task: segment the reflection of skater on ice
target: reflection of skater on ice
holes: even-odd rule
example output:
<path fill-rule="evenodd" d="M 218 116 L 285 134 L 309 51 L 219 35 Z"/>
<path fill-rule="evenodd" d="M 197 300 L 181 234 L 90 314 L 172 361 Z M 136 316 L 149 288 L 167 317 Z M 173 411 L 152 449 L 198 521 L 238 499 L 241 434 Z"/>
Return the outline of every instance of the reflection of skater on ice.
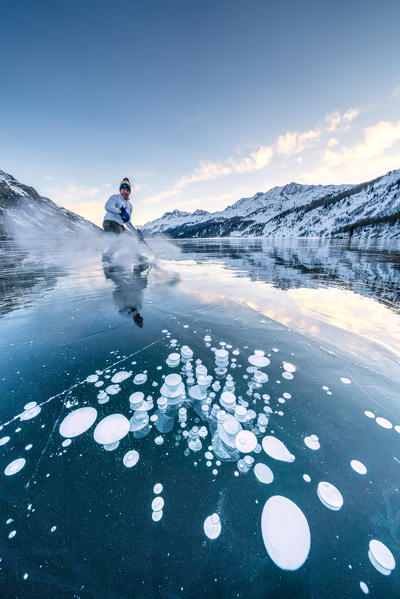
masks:
<path fill-rule="evenodd" d="M 107 260 L 103 260 L 103 268 L 106 279 L 111 279 L 116 286 L 113 292 L 113 298 L 120 314 L 132 318 L 135 324 L 142 329 L 143 325 L 143 318 L 141 314 L 144 290 L 147 286 L 148 282 L 148 275 L 151 267 L 146 264 L 135 266 L 133 271 L 129 272 L 120 266 L 109 264 Z"/>

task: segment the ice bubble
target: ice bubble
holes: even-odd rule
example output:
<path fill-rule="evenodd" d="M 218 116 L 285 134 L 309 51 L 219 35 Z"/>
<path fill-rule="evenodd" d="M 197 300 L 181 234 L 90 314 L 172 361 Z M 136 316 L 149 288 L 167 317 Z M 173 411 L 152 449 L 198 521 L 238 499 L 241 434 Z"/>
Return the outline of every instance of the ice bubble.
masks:
<path fill-rule="evenodd" d="M 143 402 L 144 400 L 144 393 L 140 392 L 135 392 L 130 395 L 129 399 L 130 407 L 135 410 L 139 408 Z"/>
<path fill-rule="evenodd" d="M 168 356 L 167 360 L 166 358 L 166 363 L 168 366 L 172 368 L 178 366 L 180 362 L 181 356 L 179 353 L 170 353 Z"/>
<path fill-rule="evenodd" d="M 108 398 L 108 397 L 107 393 L 103 390 L 101 390 L 97 395 L 97 399 L 102 400 Z"/>
<path fill-rule="evenodd" d="M 263 384 L 268 381 L 268 375 L 262 371 L 256 370 L 253 375 L 254 381 L 259 384 Z"/>
<path fill-rule="evenodd" d="M 79 408 L 68 414 L 63 420 L 60 425 L 59 430 L 60 435 L 66 438 L 72 438 L 80 435 L 87 431 L 94 423 L 97 417 L 97 409 L 90 407 L 82 407 L 84 408 Z"/>
<path fill-rule="evenodd" d="M 157 495 L 161 493 L 163 489 L 163 485 L 160 483 L 156 483 L 153 488 L 153 490 L 154 494 L 158 494 Z"/>
<path fill-rule="evenodd" d="M 255 354 L 250 356 L 248 359 L 249 363 L 253 366 L 257 368 L 263 368 L 269 365 L 270 364 L 270 360 L 263 355 L 259 355 Z"/>
<path fill-rule="evenodd" d="M 262 463 L 257 463 L 254 467 L 254 473 L 256 477 L 261 483 L 265 484 L 269 484 L 273 481 L 274 477 L 272 470 L 266 465 Z"/>
<path fill-rule="evenodd" d="M 53 526 L 50 531 L 51 533 L 52 531 L 52 533 L 56 531 L 57 527 L 58 526 Z"/>
<path fill-rule="evenodd" d="M 86 382 L 90 383 L 94 383 L 98 381 L 99 377 L 97 374 L 92 374 L 94 375 L 90 375 L 86 378 Z"/>
<path fill-rule="evenodd" d="M 9 464 L 7 466 L 4 471 L 5 476 L 11 476 L 17 473 L 25 466 L 26 462 L 27 461 L 23 458 L 18 458 L 13 461 Z"/>
<path fill-rule="evenodd" d="M 235 405 L 236 401 L 236 397 L 232 392 L 228 391 L 225 391 L 221 393 L 220 402 L 223 407 L 228 410 L 232 410 Z"/>
<path fill-rule="evenodd" d="M 345 377 L 341 377 L 340 380 L 342 383 L 347 384 L 351 384 L 351 380 L 350 379 Z"/>
<path fill-rule="evenodd" d="M 286 462 L 292 462 L 295 460 L 295 456 L 289 452 L 289 451 L 282 441 L 273 436 L 265 436 L 262 441 L 262 446 L 266 454 L 274 459 Z"/>
<path fill-rule="evenodd" d="M 382 417 L 378 417 L 377 419 L 376 417 L 376 423 L 380 426 L 386 429 L 390 429 L 394 427 L 393 426 L 391 422 L 386 419 Z"/>
<path fill-rule="evenodd" d="M 282 394 L 285 399 L 289 399 L 291 398 L 291 394 L 286 392 L 285 392 Z"/>
<path fill-rule="evenodd" d="M 5 445 L 10 439 L 10 437 L 9 436 L 5 436 L 0 439 L 0 446 Z"/>
<path fill-rule="evenodd" d="M 114 448 L 115 444 L 118 444 L 121 439 L 127 435 L 130 429 L 130 422 L 124 415 L 116 413 L 117 414 L 112 414 L 102 419 L 97 425 L 94 431 L 94 440 L 98 443 L 104 446 L 105 450 L 110 445 Z"/>
<path fill-rule="evenodd" d="M 318 437 L 316 441 L 313 437 L 316 437 L 313 435 L 309 436 L 304 438 L 304 442 L 307 447 L 312 450 L 319 450 L 320 448 L 320 444 L 318 441 Z"/>
<path fill-rule="evenodd" d="M 95 383 L 95 387 L 100 387 L 104 385 L 104 381 L 99 381 Z"/>
<path fill-rule="evenodd" d="M 350 464 L 353 470 L 362 475 L 364 475 L 367 473 L 367 469 L 365 465 L 359 461 L 355 460 L 351 460 Z"/>
<path fill-rule="evenodd" d="M 236 449 L 236 442 L 235 442 L 237 433 L 243 429 L 240 424 L 231 414 L 225 414 L 225 416 L 220 413 L 224 411 L 222 410 L 217 414 L 218 424 L 218 431 L 220 439 L 222 440 L 224 444 L 231 448 Z"/>
<path fill-rule="evenodd" d="M 304 481 L 308 483 L 311 482 L 311 477 L 307 474 L 303 474 L 303 477 Z"/>
<path fill-rule="evenodd" d="M 8 536 L 9 539 L 12 539 L 16 534 L 16 530 L 14 530 L 10 532 Z"/>
<path fill-rule="evenodd" d="M 212 473 L 215 477 L 218 473 L 218 470 L 217 469 L 214 469 L 213 468 Z"/>
<path fill-rule="evenodd" d="M 400 433 L 400 427 L 399 425 L 395 425 L 397 426 L 394 426 L 395 431 L 398 433 Z"/>
<path fill-rule="evenodd" d="M 180 349 L 181 355 L 184 360 L 190 360 L 193 356 L 193 352 L 191 348 L 186 345 L 183 345 Z"/>
<path fill-rule="evenodd" d="M 339 490 L 335 486 L 328 482 L 323 481 L 318 484 L 317 493 L 320 500 L 324 506 L 332 510 L 336 511 L 340 510 L 343 505 L 343 498 Z"/>
<path fill-rule="evenodd" d="M 365 411 L 364 413 L 367 417 L 372 419 L 375 418 L 375 414 L 374 414 L 370 411 Z"/>
<path fill-rule="evenodd" d="M 115 373 L 114 375 L 111 379 L 111 382 L 114 383 L 121 383 L 132 375 L 132 372 L 122 371 Z"/>
<path fill-rule="evenodd" d="M 121 390 L 121 387 L 117 384 L 113 384 L 108 386 L 107 387 L 105 390 L 107 394 L 112 395 L 118 394 Z"/>
<path fill-rule="evenodd" d="M 160 435 L 158 436 L 154 439 L 155 444 L 158 445 L 162 445 L 164 442 L 164 438 Z"/>
<path fill-rule="evenodd" d="M 283 362 L 283 368 L 286 372 L 293 373 L 296 371 L 296 367 L 292 364 L 288 362 Z"/>
<path fill-rule="evenodd" d="M 24 410 L 27 411 L 28 411 L 36 407 L 37 406 L 37 402 L 33 401 L 31 401 L 24 406 Z"/>
<path fill-rule="evenodd" d="M 328 391 L 329 389 L 329 387 L 325 385 L 323 386 L 322 387 L 323 390 Z"/>
<path fill-rule="evenodd" d="M 360 587 L 364 594 L 368 594 L 369 592 L 368 586 L 367 586 L 365 582 L 361 581 L 360 583 Z"/>
<path fill-rule="evenodd" d="M 292 373 L 284 371 L 281 376 L 287 380 L 292 380 L 294 377 Z M 278 384 L 281 381 L 277 381 Z"/>
<path fill-rule="evenodd" d="M 71 439 L 68 438 L 64 440 L 61 445 L 62 445 L 63 448 L 68 447 L 71 443 L 72 442 Z"/>
<path fill-rule="evenodd" d="M 189 389 L 189 396 L 193 399 L 197 401 L 199 401 L 206 398 L 206 390 L 202 389 L 202 387 L 198 385 L 195 385 Z"/>
<path fill-rule="evenodd" d="M 140 374 L 135 375 L 133 382 L 133 383 L 137 385 L 141 385 L 145 383 L 147 380 L 147 375 L 143 373 L 138 373 Z"/>
<path fill-rule="evenodd" d="M 155 522 L 157 522 L 161 520 L 163 516 L 163 512 L 161 509 L 160 511 L 156 511 L 152 512 L 152 520 Z"/>
<path fill-rule="evenodd" d="M 370 541 L 369 546 L 369 551 L 368 556 L 371 562 L 376 569 L 381 573 L 385 575 L 390 575 L 396 564 L 394 557 L 391 551 L 380 541 L 374 539 Z"/>
<path fill-rule="evenodd" d="M 203 525 L 205 534 L 210 540 L 214 540 L 220 536 L 221 530 L 221 522 L 218 514 L 214 513 L 206 518 Z"/>
<path fill-rule="evenodd" d="M 238 405 L 235 409 L 234 417 L 240 422 L 244 422 L 246 421 L 247 413 L 247 409 L 242 405 Z"/>
<path fill-rule="evenodd" d="M 151 505 L 153 513 L 154 512 L 158 512 L 162 510 L 163 510 L 164 504 L 164 500 L 162 497 L 158 496 L 154 498 Z"/>
<path fill-rule="evenodd" d="M 34 446 L 31 444 L 29 444 L 25 446 L 25 450 L 28 451 Z"/>
<path fill-rule="evenodd" d="M 123 459 L 123 463 L 125 467 L 130 468 L 136 465 L 139 459 L 139 453 L 135 450 L 130 450 L 124 455 Z"/>
<path fill-rule="evenodd" d="M 176 374 L 170 374 L 165 377 L 165 383 L 170 391 L 172 392 L 177 390 L 179 386 L 182 382 L 182 378 L 180 375 Z"/>
<path fill-rule="evenodd" d="M 20 421 L 24 421 L 32 419 L 38 415 L 41 411 L 41 407 L 37 405 L 36 405 L 31 408 L 27 410 L 24 411 L 20 416 Z"/>
<path fill-rule="evenodd" d="M 257 439 L 256 435 L 252 432 L 247 430 L 241 430 L 236 436 L 235 440 L 236 448 L 242 453 L 251 453 L 255 448 L 257 444 Z"/>
<path fill-rule="evenodd" d="M 288 498 L 281 496 L 273 496 L 268 500 L 264 506 L 261 519 L 261 523 L 262 535 L 265 546 L 270 557 L 275 564 L 282 569 L 287 570 L 296 570 L 302 566 L 307 559 L 310 549 L 311 538 L 309 526 L 306 517 L 297 505 Z"/>

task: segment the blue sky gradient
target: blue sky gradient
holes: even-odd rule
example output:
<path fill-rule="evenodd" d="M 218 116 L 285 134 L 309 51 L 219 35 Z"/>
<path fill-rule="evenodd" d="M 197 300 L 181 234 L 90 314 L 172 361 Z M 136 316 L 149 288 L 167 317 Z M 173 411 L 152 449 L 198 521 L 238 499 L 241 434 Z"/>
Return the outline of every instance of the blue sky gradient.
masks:
<path fill-rule="evenodd" d="M 238 199 L 293 180 L 309 183 L 356 183 L 400 166 L 400 45 L 399 41 L 400 3 L 393 1 L 313 2 L 222 1 L 114 2 L 13 2 L 2 0 L 0 123 L 0 167 L 48 197 L 100 224 L 104 202 L 125 175 L 137 184 L 134 195 L 136 223 L 143 223 L 174 208 L 219 210 Z"/>

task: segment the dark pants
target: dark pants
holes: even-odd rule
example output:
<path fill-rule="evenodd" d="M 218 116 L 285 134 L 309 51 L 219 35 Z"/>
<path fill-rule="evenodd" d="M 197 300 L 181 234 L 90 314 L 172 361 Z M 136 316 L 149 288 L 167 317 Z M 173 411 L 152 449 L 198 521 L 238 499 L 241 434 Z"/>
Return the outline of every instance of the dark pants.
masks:
<path fill-rule="evenodd" d="M 116 222 L 111 220 L 104 220 L 103 223 L 103 228 L 105 232 L 109 232 L 117 234 L 124 232 L 125 230 L 124 226 L 123 226 Z"/>

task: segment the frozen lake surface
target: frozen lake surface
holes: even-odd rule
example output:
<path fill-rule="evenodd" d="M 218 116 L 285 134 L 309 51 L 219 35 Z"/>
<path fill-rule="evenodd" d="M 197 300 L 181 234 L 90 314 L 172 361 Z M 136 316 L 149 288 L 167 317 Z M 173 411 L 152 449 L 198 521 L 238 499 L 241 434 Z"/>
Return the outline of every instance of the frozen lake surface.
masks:
<path fill-rule="evenodd" d="M 275 243 L 257 240 L 186 240 L 153 246 L 158 259 L 152 267 L 136 268 L 124 255 L 115 260 L 93 249 L 70 251 L 31 247 L 29 254 L 6 242 L 0 248 L 0 457 L 1 500 L 0 507 L 2 597 L 79 598 L 257 598 L 400 597 L 400 248 L 315 240 Z"/>

